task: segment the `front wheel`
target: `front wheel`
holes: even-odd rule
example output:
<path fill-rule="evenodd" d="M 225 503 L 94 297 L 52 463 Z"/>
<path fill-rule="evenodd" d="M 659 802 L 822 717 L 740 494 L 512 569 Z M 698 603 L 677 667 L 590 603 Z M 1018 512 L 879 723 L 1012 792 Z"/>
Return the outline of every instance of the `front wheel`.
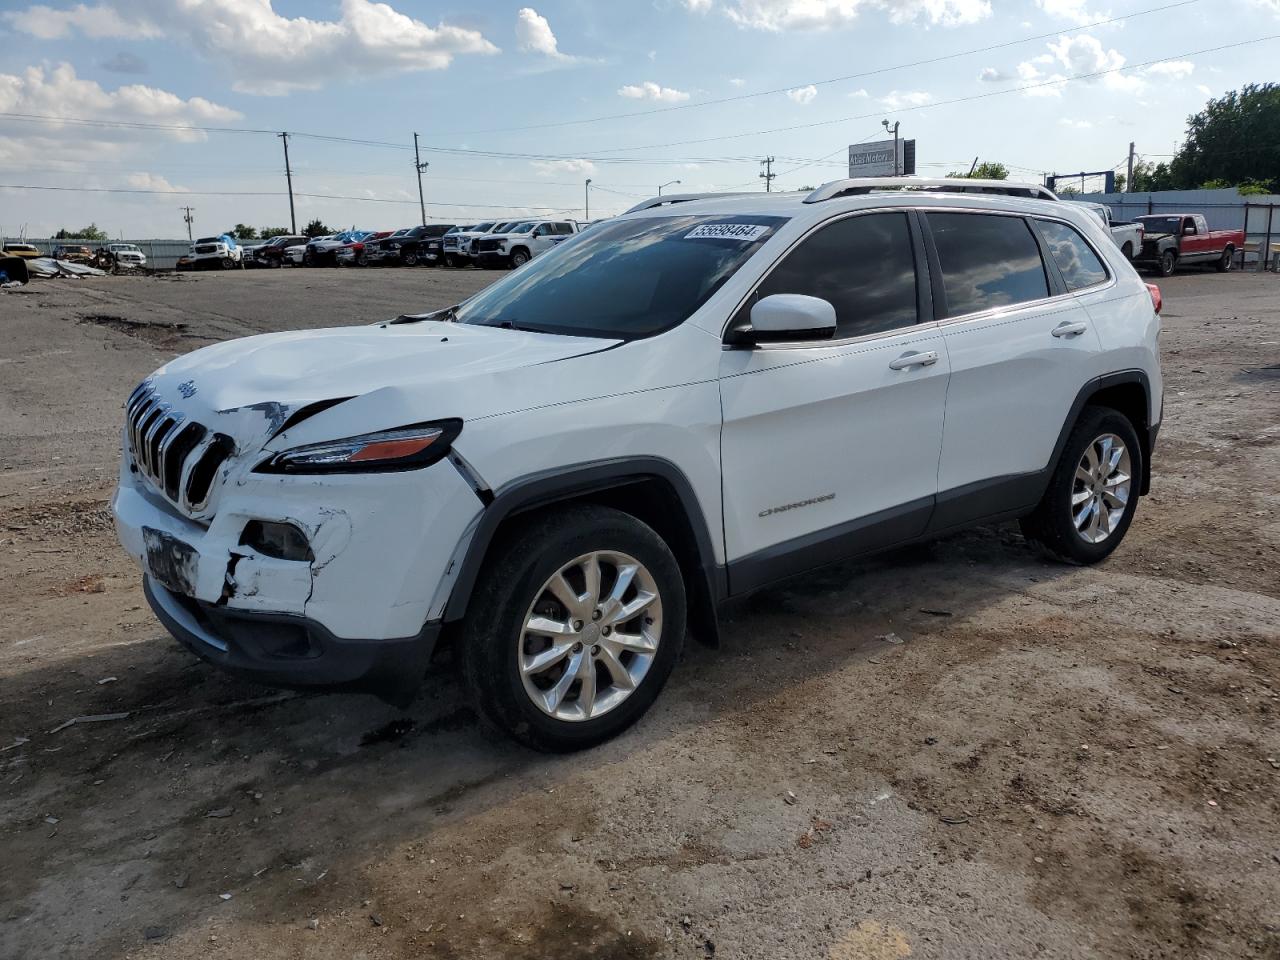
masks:
<path fill-rule="evenodd" d="M 1173 275 L 1176 269 L 1177 259 L 1176 253 L 1172 250 L 1167 250 L 1160 254 L 1159 265 L 1159 272 L 1161 276 L 1168 277 Z"/>
<path fill-rule="evenodd" d="M 1234 248 L 1229 246 L 1224 251 L 1219 261 L 1215 263 L 1215 267 L 1218 272 L 1228 272 L 1233 269 L 1234 261 Z"/>
<path fill-rule="evenodd" d="M 405 266 L 415 266 L 418 262 L 418 256 L 416 252 L 412 251 L 407 251 L 402 256 L 402 261 Z"/>
<path fill-rule="evenodd" d="M 1100 562 L 1120 544 L 1131 522 L 1136 508 L 1143 469 L 1143 454 L 1135 428 L 1124 415 L 1108 407 L 1087 407 L 1069 437 L 1043 498 L 1032 514 L 1020 521 L 1024 534 L 1044 547 L 1051 555 L 1066 562 L 1086 564 Z"/>
<path fill-rule="evenodd" d="M 522 266 L 530 260 L 529 253 L 521 248 L 513 251 L 510 257 L 510 261 L 513 268 L 517 268 Z"/>
<path fill-rule="evenodd" d="M 229 270 L 234 268 L 235 264 L 234 260 L 230 257 L 226 257 L 221 259 L 221 268 Z"/>
<path fill-rule="evenodd" d="M 663 540 L 647 525 L 620 511 L 592 504 L 547 513 L 525 522 L 507 536 L 478 582 L 461 642 L 465 683 L 478 710 L 487 721 L 526 745 L 543 751 L 564 752 L 591 747 L 619 734 L 637 720 L 655 700 L 680 654 L 685 633 L 686 599 L 679 565 Z"/>

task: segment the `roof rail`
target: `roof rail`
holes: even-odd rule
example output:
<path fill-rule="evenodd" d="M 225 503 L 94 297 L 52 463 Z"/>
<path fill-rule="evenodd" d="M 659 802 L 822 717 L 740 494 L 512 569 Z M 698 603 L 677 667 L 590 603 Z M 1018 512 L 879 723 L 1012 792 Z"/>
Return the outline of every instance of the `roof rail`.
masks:
<path fill-rule="evenodd" d="M 625 211 L 623 215 L 655 208 L 661 206 L 693 201 L 751 195 L 745 192 L 721 192 L 719 193 L 703 193 L 673 194 L 656 196 L 642 202 Z"/>
<path fill-rule="evenodd" d="M 1059 199 L 1055 193 L 1046 187 L 1037 184 L 985 179 L 951 178 L 930 178 L 907 176 L 903 177 L 872 177 L 835 180 L 818 187 L 805 198 L 804 203 L 814 203 L 845 196 L 859 195 L 895 189 L 911 189 L 947 192 L 992 194 L 1051 200 Z"/>

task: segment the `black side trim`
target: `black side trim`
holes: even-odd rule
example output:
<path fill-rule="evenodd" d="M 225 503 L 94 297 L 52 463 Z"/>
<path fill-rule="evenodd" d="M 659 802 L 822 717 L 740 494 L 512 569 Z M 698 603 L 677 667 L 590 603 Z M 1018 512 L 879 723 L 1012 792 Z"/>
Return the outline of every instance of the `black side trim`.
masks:
<path fill-rule="evenodd" d="M 928 536 L 939 535 L 979 523 L 1017 517 L 1026 514 L 1041 500 L 1049 481 L 1056 458 L 1045 470 L 980 481 L 940 493 L 927 529 Z"/>
<path fill-rule="evenodd" d="M 733 596 L 744 594 L 805 571 L 862 555 L 874 553 L 917 538 L 924 532 L 934 507 L 935 497 L 925 497 L 912 502 L 768 547 L 730 563 L 728 571 L 729 585 Z"/>
<path fill-rule="evenodd" d="M 481 516 L 464 558 L 444 613 L 444 622 L 454 622 L 464 617 L 485 556 L 499 528 L 509 517 L 524 511 L 588 494 L 656 478 L 668 483 L 678 497 L 694 536 L 705 583 L 706 599 L 713 605 L 727 596 L 725 569 L 716 564 L 714 547 L 708 525 L 689 481 L 672 462 L 656 457 L 630 457 L 607 460 L 539 473 L 509 483 L 499 490 Z M 690 609 L 695 610 L 695 598 L 691 598 Z"/>

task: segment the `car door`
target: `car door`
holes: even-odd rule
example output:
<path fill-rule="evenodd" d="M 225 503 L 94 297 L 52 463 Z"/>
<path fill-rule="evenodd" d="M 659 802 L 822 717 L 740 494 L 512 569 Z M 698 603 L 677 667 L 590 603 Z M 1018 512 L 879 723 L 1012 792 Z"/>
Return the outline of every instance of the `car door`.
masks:
<path fill-rule="evenodd" d="M 935 495 L 948 370 L 945 347 L 931 310 L 923 251 L 914 214 L 900 210 L 857 213 L 818 226 L 789 251 L 761 281 L 731 322 L 731 332 L 749 327 L 749 309 L 757 299 L 779 293 L 805 294 L 831 301 L 837 312 L 837 330 L 832 340 L 731 347 L 723 352 L 721 365 L 723 502 L 730 591 L 737 594 L 817 565 L 911 539 L 924 530 Z"/>
<path fill-rule="evenodd" d="M 990 211 L 931 210 L 922 217 L 928 228 L 931 264 L 936 268 L 935 301 L 951 366 L 939 476 L 938 504 L 930 527 L 938 532 L 980 519 L 1014 513 L 1038 501 L 1061 432 L 1081 388 L 1094 377 L 1101 343 L 1085 308 L 1068 288 L 1039 227 L 1021 214 Z M 1079 240 L 1108 283 L 1107 268 L 1069 223 L 1066 228 Z"/>

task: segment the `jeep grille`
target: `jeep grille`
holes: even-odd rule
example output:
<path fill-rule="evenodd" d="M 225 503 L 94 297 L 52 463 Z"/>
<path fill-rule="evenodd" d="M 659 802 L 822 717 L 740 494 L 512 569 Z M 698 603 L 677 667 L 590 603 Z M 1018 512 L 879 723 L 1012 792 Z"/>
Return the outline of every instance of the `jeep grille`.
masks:
<path fill-rule="evenodd" d="M 234 441 L 227 435 L 210 431 L 158 397 L 149 379 L 135 389 L 126 403 L 125 432 L 127 447 L 136 467 L 156 491 L 187 514 L 198 514 L 207 505 L 217 471 L 234 450 Z"/>

